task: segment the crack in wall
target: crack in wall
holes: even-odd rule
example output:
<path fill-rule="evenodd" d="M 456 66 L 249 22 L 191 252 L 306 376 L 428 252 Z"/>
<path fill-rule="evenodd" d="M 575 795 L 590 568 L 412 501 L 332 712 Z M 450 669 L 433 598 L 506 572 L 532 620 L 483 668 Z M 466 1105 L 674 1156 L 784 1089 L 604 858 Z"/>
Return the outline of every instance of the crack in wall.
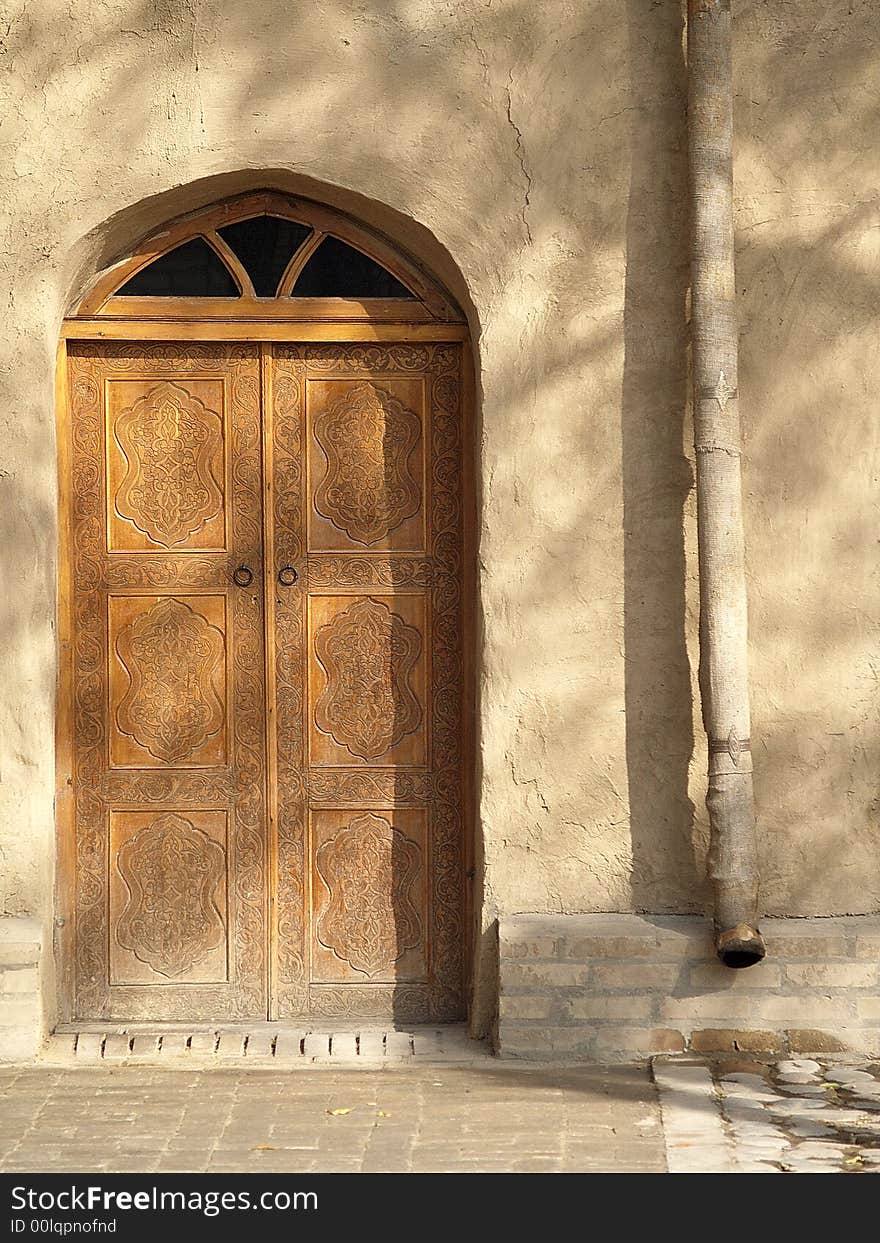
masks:
<path fill-rule="evenodd" d="M 513 756 L 508 754 L 508 762 L 511 774 L 514 784 L 518 787 L 533 787 L 537 798 L 544 812 L 549 813 L 550 809 L 537 778 L 532 778 L 520 777 L 517 771 L 516 762 Z"/>
<path fill-rule="evenodd" d="M 515 151 L 525 185 L 523 197 L 523 204 L 520 214 L 527 238 L 528 244 L 531 245 L 533 240 L 528 217 L 528 212 L 531 206 L 530 198 L 533 184 L 533 180 L 526 163 L 524 145 L 522 132 L 514 120 L 512 113 L 512 95 L 513 71 L 510 70 L 506 86 L 506 111 L 507 119 L 515 134 Z"/>
<path fill-rule="evenodd" d="M 488 62 L 484 51 L 476 36 L 475 29 L 469 29 L 464 32 L 467 38 L 473 47 L 480 65 L 485 86 L 491 88 L 491 77 Z"/>
<path fill-rule="evenodd" d="M 205 136 L 205 117 L 203 96 L 199 79 L 200 64 L 198 50 L 199 22 L 198 5 L 197 0 L 193 0 L 189 7 L 192 17 L 191 42 L 191 52 L 194 74 L 194 90 L 199 113 L 200 132 Z"/>

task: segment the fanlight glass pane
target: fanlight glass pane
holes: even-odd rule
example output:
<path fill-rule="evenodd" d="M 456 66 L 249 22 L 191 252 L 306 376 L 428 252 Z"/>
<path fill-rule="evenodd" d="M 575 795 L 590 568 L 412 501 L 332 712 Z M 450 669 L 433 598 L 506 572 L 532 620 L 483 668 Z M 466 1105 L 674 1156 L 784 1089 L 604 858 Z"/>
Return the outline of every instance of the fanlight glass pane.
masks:
<path fill-rule="evenodd" d="M 307 262 L 293 289 L 293 297 L 382 298 L 412 298 L 410 291 L 382 266 L 356 249 L 333 237 L 327 237 Z"/>
<path fill-rule="evenodd" d="M 260 215 L 219 228 L 218 232 L 242 263 L 251 278 L 257 297 L 274 297 L 281 278 L 292 256 L 312 231 L 310 227 L 280 217 Z"/>
<path fill-rule="evenodd" d="M 240 297 L 239 290 L 231 274 L 219 257 L 203 238 L 194 238 L 162 256 L 136 274 L 117 291 L 118 296 Z"/>

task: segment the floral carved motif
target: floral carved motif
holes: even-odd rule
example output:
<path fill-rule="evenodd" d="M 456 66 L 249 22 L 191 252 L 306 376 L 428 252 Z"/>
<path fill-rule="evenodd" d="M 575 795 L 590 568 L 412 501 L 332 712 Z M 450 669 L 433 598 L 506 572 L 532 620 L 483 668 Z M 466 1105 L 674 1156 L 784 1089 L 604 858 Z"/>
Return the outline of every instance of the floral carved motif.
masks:
<path fill-rule="evenodd" d="M 331 735 L 336 743 L 362 759 L 377 760 L 421 724 L 422 710 L 409 681 L 421 650 L 420 632 L 382 603 L 368 598 L 357 601 L 319 629 L 315 639 L 315 651 L 326 675 L 326 684 L 315 706 L 315 722 L 319 729 Z"/>
<path fill-rule="evenodd" d="M 371 978 L 386 970 L 422 939 L 422 927 L 419 914 L 411 899 L 412 887 L 421 870 L 421 851 L 418 845 L 395 828 L 383 817 L 368 812 L 356 818 L 319 847 L 316 856 L 317 869 L 329 893 L 329 901 L 318 920 L 317 933 L 320 942 L 351 967 Z"/>
<path fill-rule="evenodd" d="M 430 803 L 436 794 L 435 781 L 431 773 L 403 773 L 397 769 L 375 770 L 328 770 L 314 769 L 309 776 L 308 793 L 312 802 L 345 803 L 359 805 L 364 802 L 378 802 L 384 806 L 421 804 Z"/>
<path fill-rule="evenodd" d="M 179 599 L 163 599 L 122 629 L 116 639 L 116 651 L 129 679 L 129 688 L 115 714 L 119 731 L 130 736 L 156 758 L 169 763 L 179 762 L 200 748 L 224 726 L 224 711 L 217 687 L 217 672 L 224 654 L 223 633 Z"/>
<path fill-rule="evenodd" d="M 115 930 L 118 943 L 157 972 L 173 979 L 185 973 L 221 943 L 225 935 L 225 924 L 213 897 L 225 870 L 225 852 L 219 844 L 180 815 L 164 814 L 130 838 L 118 851 L 117 866 L 130 895 Z"/>
<path fill-rule="evenodd" d="M 360 987 L 349 984 L 336 988 L 325 986 L 311 988 L 310 1010 L 313 1015 L 335 1019 L 376 1017 L 386 1021 L 390 1019 L 414 1022 L 427 1022 L 431 1016 L 429 991 L 424 985 L 404 986 L 400 981 L 388 987 L 375 982 Z"/>
<path fill-rule="evenodd" d="M 326 473 L 315 493 L 315 509 L 354 540 L 367 546 L 375 543 L 418 512 L 422 498 L 419 482 L 410 474 L 409 459 L 422 431 L 419 416 L 386 390 L 366 381 L 355 383 L 319 414 L 314 423 L 314 434 L 327 460 Z"/>
<path fill-rule="evenodd" d="M 428 586 L 431 582 L 432 567 L 429 559 L 403 556 L 384 557 L 374 554 L 367 558 L 360 554 L 353 556 L 310 556 L 308 568 L 310 586 L 354 586 L 363 588 L 410 585 L 415 586 Z"/>
<path fill-rule="evenodd" d="M 117 417 L 113 432 L 126 460 L 126 473 L 115 499 L 116 512 L 156 543 L 170 549 L 198 532 L 219 513 L 224 497 L 219 483 L 222 433 L 220 417 L 179 384 L 162 381 Z"/>

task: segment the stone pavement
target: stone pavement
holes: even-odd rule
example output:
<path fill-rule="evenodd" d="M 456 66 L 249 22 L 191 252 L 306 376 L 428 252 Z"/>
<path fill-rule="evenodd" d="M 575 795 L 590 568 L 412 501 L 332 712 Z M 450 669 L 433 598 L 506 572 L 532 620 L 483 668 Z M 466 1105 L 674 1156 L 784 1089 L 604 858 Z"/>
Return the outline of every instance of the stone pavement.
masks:
<path fill-rule="evenodd" d="M 314 1065 L 291 1070 L 234 1066 L 84 1064 L 0 1068 L 0 1171 L 157 1172 L 533 1172 L 880 1172 L 880 1064 L 801 1059 L 768 1063 L 657 1059 L 653 1065 L 559 1067 L 486 1060 L 476 1064 L 402 1064 L 359 1070 Z"/>
<path fill-rule="evenodd" d="M 286 1071 L 99 1064 L 0 1068 L 0 1171 L 215 1172 L 501 1171 L 532 1172 L 664 1171 L 665 1159 L 656 1094 L 647 1066 L 557 1068 L 521 1066 L 486 1059 L 481 1065 L 398 1065 L 379 1070 L 335 1070 L 318 1066 Z"/>
<path fill-rule="evenodd" d="M 876 1063 L 850 1063 L 802 1058 L 765 1064 L 750 1062 L 724 1062 L 713 1065 L 657 1060 L 652 1070 L 660 1093 L 668 1168 L 671 1172 L 828 1173 L 880 1173 L 880 1066 Z"/>

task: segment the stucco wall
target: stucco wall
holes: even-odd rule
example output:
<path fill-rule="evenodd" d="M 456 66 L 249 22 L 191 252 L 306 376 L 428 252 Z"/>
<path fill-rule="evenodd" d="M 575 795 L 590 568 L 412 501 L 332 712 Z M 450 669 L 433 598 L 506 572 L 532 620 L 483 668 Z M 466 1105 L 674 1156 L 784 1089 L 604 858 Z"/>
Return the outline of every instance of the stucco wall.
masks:
<path fill-rule="evenodd" d="M 747 451 L 747 505 L 756 763 L 762 829 L 764 906 L 773 913 L 864 912 L 880 907 L 880 737 L 878 731 L 880 564 L 877 553 L 880 446 L 878 399 L 880 252 L 880 175 L 876 139 L 880 107 L 880 10 L 868 0 L 844 4 L 744 4 L 736 32 L 744 62 L 738 82 L 738 277 L 742 330 L 741 388 Z"/>
<path fill-rule="evenodd" d="M 177 0 L 15 0 L 0 31 L 0 143 L 5 174 L 0 380 L 4 675 L 0 689 L 0 896 L 7 911 L 50 915 L 54 849 L 52 725 L 56 516 L 52 370 L 60 317 L 93 274 L 167 217 L 245 188 L 268 185 L 327 199 L 391 234 L 444 279 L 472 316 L 481 396 L 481 814 L 485 851 L 485 921 L 500 911 L 702 910 L 705 753 L 695 704 L 697 655 L 695 530 L 686 395 L 687 242 L 682 18 L 677 0 L 496 0 L 236 4 Z M 878 907 L 876 474 L 874 285 L 879 235 L 876 148 L 880 15 L 869 0 L 736 0 L 738 216 L 756 761 L 766 908 L 775 913 L 855 913 Z"/>

